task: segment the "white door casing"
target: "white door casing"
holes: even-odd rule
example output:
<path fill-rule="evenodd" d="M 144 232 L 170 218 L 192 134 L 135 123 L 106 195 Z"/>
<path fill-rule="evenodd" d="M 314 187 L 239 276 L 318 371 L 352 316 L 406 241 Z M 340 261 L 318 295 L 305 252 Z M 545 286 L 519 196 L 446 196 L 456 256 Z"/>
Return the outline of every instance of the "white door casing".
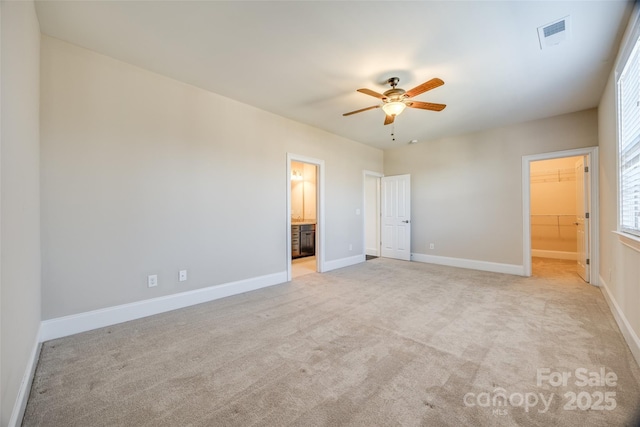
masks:
<path fill-rule="evenodd" d="M 530 190 L 530 163 L 535 161 L 553 159 L 565 157 L 584 156 L 588 159 L 587 163 L 591 171 L 599 171 L 598 147 L 581 148 L 522 156 L 522 200 L 523 246 L 522 250 L 523 258 L 522 276 L 531 276 L 532 272 L 531 253 Z M 599 246 L 599 227 L 598 220 L 599 216 L 598 201 L 599 174 L 589 172 L 588 176 L 589 188 L 588 186 L 589 219 L 588 230 L 585 230 L 589 240 L 590 278 L 589 283 L 598 286 L 599 270 L 598 266 L 599 258 L 598 250 Z"/>
<path fill-rule="evenodd" d="M 285 258 L 287 269 L 287 281 L 292 280 L 291 253 L 291 162 L 294 161 L 311 164 L 317 166 L 316 187 L 316 211 L 317 215 L 316 220 L 316 272 L 325 272 L 325 249 L 324 188 L 325 165 L 323 160 L 295 154 L 291 153 L 287 153 L 286 158 L 286 246 Z"/>
<path fill-rule="evenodd" d="M 588 211 L 589 205 L 589 177 L 588 166 L 586 156 L 584 156 L 577 161 L 575 166 L 576 180 L 576 209 L 577 245 L 577 272 L 586 282 L 590 282 L 589 247 L 589 223 L 590 221 Z"/>
<path fill-rule="evenodd" d="M 381 194 L 381 256 L 384 257 L 406 260 L 410 260 L 411 256 L 411 198 L 410 175 L 398 175 L 381 178 L 381 185 L 382 189 Z"/>
<path fill-rule="evenodd" d="M 367 170 L 363 170 L 363 204 L 364 208 L 363 225 L 363 246 L 365 249 L 365 255 L 380 256 L 380 241 L 381 195 L 380 182 L 383 174 Z"/>

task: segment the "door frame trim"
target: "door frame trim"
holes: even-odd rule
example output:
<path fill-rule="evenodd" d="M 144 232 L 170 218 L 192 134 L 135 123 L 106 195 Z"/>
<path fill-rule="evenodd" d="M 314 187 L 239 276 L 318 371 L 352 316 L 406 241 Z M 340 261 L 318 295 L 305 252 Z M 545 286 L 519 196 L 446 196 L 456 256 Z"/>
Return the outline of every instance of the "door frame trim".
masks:
<path fill-rule="evenodd" d="M 362 246 L 366 260 L 367 251 L 366 242 L 367 220 L 366 222 L 367 208 L 366 187 L 367 181 L 367 177 L 372 177 L 377 178 L 377 193 L 376 208 L 378 216 L 378 229 L 376 230 L 377 236 L 377 256 L 381 256 L 381 249 L 380 245 L 381 239 L 380 237 L 381 229 L 380 213 L 381 209 L 381 196 L 380 181 L 384 174 L 368 170 L 363 170 L 363 214 L 362 218 L 363 228 L 363 242 Z"/>
<path fill-rule="evenodd" d="M 525 276 L 531 276 L 532 272 L 531 251 L 530 196 L 530 163 L 536 161 L 579 156 L 588 156 L 590 172 L 589 223 L 589 234 L 590 284 L 598 287 L 599 267 L 599 201 L 598 197 L 599 181 L 598 146 L 582 148 L 522 156 L 522 202 L 523 224 L 523 271 Z"/>
<path fill-rule="evenodd" d="M 292 263 L 291 240 L 291 162 L 294 161 L 311 164 L 317 166 L 317 180 L 316 184 L 317 188 L 317 200 L 316 211 L 317 215 L 316 222 L 316 272 L 322 272 L 326 271 L 325 264 L 325 229 L 324 225 L 325 221 L 324 207 L 325 203 L 324 192 L 325 185 L 324 181 L 325 171 L 325 165 L 324 160 L 309 157 L 288 152 L 286 156 L 286 251 L 287 281 L 292 281 Z"/>

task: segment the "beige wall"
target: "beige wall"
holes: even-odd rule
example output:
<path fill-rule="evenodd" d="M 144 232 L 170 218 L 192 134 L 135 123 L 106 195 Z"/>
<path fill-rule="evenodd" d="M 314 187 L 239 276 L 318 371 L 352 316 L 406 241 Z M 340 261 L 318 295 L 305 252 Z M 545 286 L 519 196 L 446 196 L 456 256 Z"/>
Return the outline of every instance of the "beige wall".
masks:
<path fill-rule="evenodd" d="M 613 233 L 617 228 L 617 217 L 618 213 L 617 198 L 617 142 L 615 96 L 615 76 L 613 71 L 609 78 L 598 108 L 600 148 L 600 168 L 599 173 L 600 189 L 600 283 L 604 286 L 620 309 L 636 336 L 636 341 L 640 335 L 640 270 L 640 252 L 630 248 L 621 242 L 619 236 Z M 636 9 L 633 20 L 638 14 Z M 640 361 L 636 352 L 636 358 Z"/>
<path fill-rule="evenodd" d="M 41 299 L 40 276 L 39 128 L 39 54 L 40 36 L 38 22 L 32 2 L 3 2 L 1 4 L 1 88 L 2 94 L 1 111 L 0 180 L 1 184 L 0 237 L 1 258 L 0 267 L 0 329 L 1 425 L 6 426 L 10 421 L 20 386 L 28 366 L 37 341 L 40 322 L 40 305 Z"/>
<path fill-rule="evenodd" d="M 385 175 L 412 174 L 412 253 L 424 254 L 518 265 L 523 263 L 522 174 L 522 156 L 598 145 L 597 111 L 593 109 L 575 113 L 493 129 L 404 146 L 385 151 L 384 166 Z M 429 243 L 435 243 L 435 250 L 429 250 Z"/>
<path fill-rule="evenodd" d="M 42 94 L 41 101 L 43 266 L 43 319 L 47 319 L 275 273 L 287 272 L 286 223 L 287 152 L 325 161 L 325 205 L 326 261 L 333 261 L 363 253 L 362 215 L 356 215 L 356 208 L 362 208 L 362 170 L 382 171 L 381 151 L 266 112 L 43 35 L 42 42 Z M 146 288 L 146 275 L 159 274 L 159 287 Z M 177 282 L 178 270 L 188 269 L 189 281 Z"/>
<path fill-rule="evenodd" d="M 530 198 L 531 220 L 531 239 L 532 249 L 546 251 L 576 253 L 577 249 L 576 202 L 576 174 L 575 167 L 576 163 L 581 157 L 562 158 L 530 162 Z M 551 253 L 544 256 L 554 255 Z"/>

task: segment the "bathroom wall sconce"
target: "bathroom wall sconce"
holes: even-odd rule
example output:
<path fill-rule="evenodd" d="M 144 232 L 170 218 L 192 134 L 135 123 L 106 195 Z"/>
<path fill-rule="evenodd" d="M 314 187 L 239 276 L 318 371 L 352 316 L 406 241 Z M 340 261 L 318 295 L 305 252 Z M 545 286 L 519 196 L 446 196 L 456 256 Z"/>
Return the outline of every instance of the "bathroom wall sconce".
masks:
<path fill-rule="evenodd" d="M 291 180 L 303 180 L 303 176 L 301 172 L 297 170 L 292 170 L 291 175 Z"/>

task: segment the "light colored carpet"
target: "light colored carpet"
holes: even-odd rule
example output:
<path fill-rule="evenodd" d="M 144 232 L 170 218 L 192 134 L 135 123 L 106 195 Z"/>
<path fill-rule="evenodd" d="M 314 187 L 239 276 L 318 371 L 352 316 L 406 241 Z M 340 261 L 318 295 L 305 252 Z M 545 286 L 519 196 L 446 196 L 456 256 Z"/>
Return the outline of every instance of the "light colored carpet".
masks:
<path fill-rule="evenodd" d="M 632 425 L 640 399 L 640 372 L 600 292 L 579 279 L 566 262 L 536 262 L 532 279 L 381 258 L 328 273 L 306 275 L 286 284 L 44 343 L 23 425 L 28 426 L 268 426 L 613 426 Z M 576 386 L 575 370 L 616 373 L 616 385 Z M 571 372 L 567 385 L 536 384 L 537 369 L 548 368 L 550 373 Z M 533 407 L 533 395 L 552 400 L 546 411 L 540 397 Z M 582 408 L 568 409 L 573 392 Z M 520 398 L 529 400 L 531 407 L 525 408 Z"/>

